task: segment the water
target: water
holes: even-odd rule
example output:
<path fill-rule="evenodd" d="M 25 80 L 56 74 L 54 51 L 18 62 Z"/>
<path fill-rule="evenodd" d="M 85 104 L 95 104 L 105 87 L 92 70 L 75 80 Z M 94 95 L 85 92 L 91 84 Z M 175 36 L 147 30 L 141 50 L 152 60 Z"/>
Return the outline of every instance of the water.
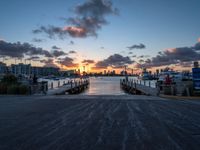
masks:
<path fill-rule="evenodd" d="M 90 77 L 90 83 L 89 88 L 84 92 L 80 94 L 83 95 L 125 95 L 128 94 L 124 92 L 120 87 L 120 79 L 124 79 L 126 77 Z M 57 80 L 43 79 L 39 79 L 39 81 L 48 81 L 48 87 L 50 90 L 53 83 L 53 88 L 58 88 L 59 81 L 61 86 L 65 83 L 66 83 L 71 80 L 70 78 L 66 78 L 64 79 Z M 155 87 L 155 81 L 145 81 L 141 81 L 136 78 L 138 77 L 128 77 L 129 80 L 139 80 L 137 82 L 142 84 L 143 85 L 149 86 L 149 82 L 151 87 Z"/>
<path fill-rule="evenodd" d="M 126 93 L 124 93 L 124 92 L 120 87 L 120 79 L 124 78 L 122 77 L 98 77 L 94 78 L 96 77 L 91 77 L 90 80 L 90 84 L 88 89 L 83 93 L 81 94 L 84 95 L 126 95 Z"/>

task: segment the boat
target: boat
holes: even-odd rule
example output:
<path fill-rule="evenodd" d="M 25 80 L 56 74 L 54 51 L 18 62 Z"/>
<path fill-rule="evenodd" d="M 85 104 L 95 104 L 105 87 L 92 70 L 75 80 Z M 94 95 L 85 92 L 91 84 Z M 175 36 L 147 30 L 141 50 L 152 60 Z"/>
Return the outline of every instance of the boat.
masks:
<path fill-rule="evenodd" d="M 172 80 L 173 83 L 179 82 L 183 80 L 183 74 L 179 72 L 175 72 L 175 71 L 170 70 L 168 71 L 164 71 L 159 74 L 159 77 L 157 82 L 161 83 L 162 84 L 163 84 L 167 76 L 168 74 L 169 76 Z"/>
<path fill-rule="evenodd" d="M 147 72 L 146 68 L 143 68 L 142 74 L 139 76 L 139 79 L 144 80 L 152 80 L 153 79 L 152 75 L 148 72 Z"/>

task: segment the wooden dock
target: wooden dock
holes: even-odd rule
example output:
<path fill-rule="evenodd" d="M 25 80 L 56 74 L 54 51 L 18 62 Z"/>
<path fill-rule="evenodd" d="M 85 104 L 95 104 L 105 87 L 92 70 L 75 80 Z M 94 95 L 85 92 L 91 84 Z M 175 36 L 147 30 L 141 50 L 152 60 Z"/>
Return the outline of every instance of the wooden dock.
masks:
<path fill-rule="evenodd" d="M 159 92 L 156 86 L 152 87 L 150 83 L 150 82 L 145 83 L 144 81 L 144 84 L 141 84 L 141 82 L 137 82 L 133 80 L 127 80 L 129 81 L 124 80 L 121 80 L 120 83 L 122 89 L 127 92 L 131 94 L 142 95 L 142 94 L 145 95 L 157 96 L 159 93 Z"/>
<path fill-rule="evenodd" d="M 83 80 L 75 81 L 71 81 L 58 88 L 54 89 L 51 89 L 47 91 L 47 95 L 62 95 L 66 93 L 67 91 L 70 94 L 75 94 L 79 93 L 83 91 L 87 88 L 88 88 L 89 82 L 89 80 L 87 79 Z"/>

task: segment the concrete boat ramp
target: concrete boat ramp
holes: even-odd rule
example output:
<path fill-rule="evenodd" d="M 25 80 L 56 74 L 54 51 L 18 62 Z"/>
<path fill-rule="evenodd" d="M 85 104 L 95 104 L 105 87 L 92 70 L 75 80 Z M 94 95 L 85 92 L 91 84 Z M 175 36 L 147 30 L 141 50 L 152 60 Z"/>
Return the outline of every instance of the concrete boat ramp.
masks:
<path fill-rule="evenodd" d="M 0 96 L 0 149 L 3 150 L 85 150 L 199 150 L 200 144 L 200 101 L 196 100 L 173 100 L 150 96 L 133 96 L 129 95 L 117 96 L 94 96 L 67 95 L 63 96 L 34 96 L 30 97 L 16 96 Z"/>

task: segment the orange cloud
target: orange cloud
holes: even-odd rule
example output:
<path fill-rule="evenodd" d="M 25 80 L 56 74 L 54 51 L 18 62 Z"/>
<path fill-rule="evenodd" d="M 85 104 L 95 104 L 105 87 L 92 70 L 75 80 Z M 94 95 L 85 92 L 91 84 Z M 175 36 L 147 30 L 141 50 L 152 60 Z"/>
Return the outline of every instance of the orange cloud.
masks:
<path fill-rule="evenodd" d="M 63 30 L 68 32 L 72 37 L 85 37 L 86 35 L 86 29 L 80 27 L 68 26 L 69 27 L 64 27 Z"/>

